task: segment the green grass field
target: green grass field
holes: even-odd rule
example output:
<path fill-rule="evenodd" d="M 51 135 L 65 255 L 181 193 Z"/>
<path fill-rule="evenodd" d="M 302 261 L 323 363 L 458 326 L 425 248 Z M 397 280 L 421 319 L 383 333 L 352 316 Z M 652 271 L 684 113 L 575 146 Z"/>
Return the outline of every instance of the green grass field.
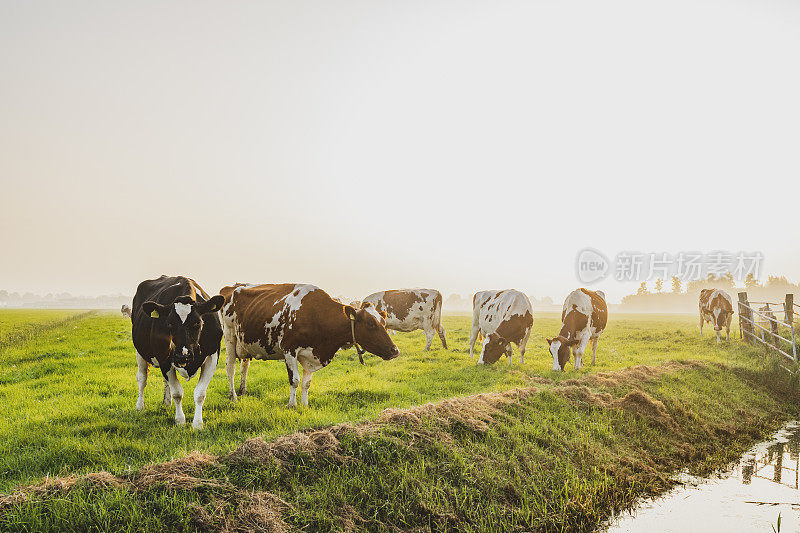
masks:
<path fill-rule="evenodd" d="M 683 467 L 706 470 L 729 460 L 758 435 L 797 413 L 793 385 L 773 361 L 738 340 L 738 331 L 732 331 L 731 341 L 718 346 L 710 331 L 700 338 L 694 315 L 613 315 L 599 345 L 596 366 L 585 356 L 582 371 L 553 372 L 545 338 L 556 333 L 560 322 L 555 314 L 536 317 L 524 365 L 503 361 L 481 368 L 468 355 L 469 316 L 445 317 L 449 350 L 434 349 L 425 354 L 422 332 L 394 336 L 403 356 L 387 363 L 369 355 L 363 368 L 352 351 L 338 353 L 331 365 L 315 374 L 308 408 L 287 409 L 288 387 L 284 363 L 253 361 L 248 379 L 248 394 L 235 403 L 229 400 L 223 362 L 210 386 L 204 412 L 205 430 L 174 426 L 174 409 L 161 406 L 162 382 L 159 371 L 151 371 L 144 413 L 134 411 L 137 390 L 129 321 L 114 313 L 97 313 L 43 332 L 33 339 L 5 346 L 0 353 L 0 493 L 49 477 L 104 470 L 130 477 L 145 465 L 180 458 L 195 450 L 223 456 L 254 435 L 269 439 L 299 430 L 374 420 L 385 408 L 413 406 L 453 397 L 528 386 L 542 390 L 513 404 L 491 432 L 477 435 L 448 427 L 443 442 L 421 442 L 418 456 L 399 449 L 396 441 L 417 441 L 418 432 L 400 425 L 381 430 L 375 438 L 346 435 L 339 440 L 346 453 L 376 457 L 347 468 L 322 461 L 315 476 L 303 469 L 306 459 L 289 468 L 230 465 L 207 474 L 248 490 L 270 490 L 294 506 L 285 518 L 294 526 L 325 530 L 345 527 L 335 518 L 342 505 L 352 506 L 358 527 L 381 530 L 388 522 L 443 530 L 473 523 L 475 530 L 529 528 L 552 530 L 598 524 L 611 509 L 629 504 L 635 496 L 666 488 L 670 471 Z M 32 501 L 0 515 L 2 529 L 112 528 L 138 517 L 144 521 L 127 529 L 165 528 L 172 530 L 215 529 L 198 518 L 197 505 L 209 512 L 220 502 L 194 491 L 141 493 L 80 491 L 64 499 Z M 695 361 L 700 363 L 634 383 L 591 385 L 589 398 L 573 379 L 644 364 L 657 367 L 669 361 Z M 634 387 L 663 403 L 675 422 L 666 433 L 662 423 L 606 407 Z M 614 470 L 627 462 L 652 462 L 650 475 L 630 485 L 614 478 Z M 20 328 L 27 315 L 0 313 L 0 323 Z M 184 410 L 191 419 L 194 380 L 185 385 Z M 422 496 L 436 513 L 418 509 Z M 441 473 L 429 469 L 438 461 L 447 466 Z"/>

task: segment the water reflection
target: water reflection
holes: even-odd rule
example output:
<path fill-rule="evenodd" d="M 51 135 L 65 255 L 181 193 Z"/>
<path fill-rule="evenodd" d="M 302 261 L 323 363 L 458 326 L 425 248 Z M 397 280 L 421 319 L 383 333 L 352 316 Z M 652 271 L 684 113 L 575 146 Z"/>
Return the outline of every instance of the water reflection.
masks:
<path fill-rule="evenodd" d="M 792 421 L 770 439 L 755 446 L 742 456 L 741 460 L 730 469 L 710 479 L 702 479 L 682 474 L 679 479 L 684 485 L 657 499 L 644 501 L 634 511 L 617 517 L 605 531 L 612 532 L 674 531 L 684 533 L 691 531 L 772 531 L 780 512 L 782 518 L 781 531 L 800 531 L 800 423 Z"/>

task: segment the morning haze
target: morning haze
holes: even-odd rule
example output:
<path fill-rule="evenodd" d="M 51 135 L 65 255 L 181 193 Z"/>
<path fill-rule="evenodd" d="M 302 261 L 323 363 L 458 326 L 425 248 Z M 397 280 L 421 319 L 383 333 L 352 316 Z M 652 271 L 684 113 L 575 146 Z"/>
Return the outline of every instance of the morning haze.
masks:
<path fill-rule="evenodd" d="M 796 220 L 784 204 L 799 195 L 797 147 L 800 143 L 800 72 L 795 68 L 800 4 L 783 2 L 668 2 L 579 2 L 270 2 L 235 6 L 210 3 L 4 2 L 0 8 L 0 98 L 0 175 L 4 193 L 0 198 L 4 259 L 0 264 L 0 290 L 132 295 L 139 281 L 165 273 L 191 275 L 211 291 L 233 282 L 311 281 L 332 293 L 356 296 L 391 287 L 422 286 L 468 295 L 480 289 L 511 287 L 559 301 L 576 286 L 575 255 L 588 246 L 612 255 L 619 251 L 756 250 L 764 254 L 763 272 L 798 280 L 798 252 L 792 241 Z M 601 284 L 612 302 L 635 290 L 636 284 L 607 281 Z"/>

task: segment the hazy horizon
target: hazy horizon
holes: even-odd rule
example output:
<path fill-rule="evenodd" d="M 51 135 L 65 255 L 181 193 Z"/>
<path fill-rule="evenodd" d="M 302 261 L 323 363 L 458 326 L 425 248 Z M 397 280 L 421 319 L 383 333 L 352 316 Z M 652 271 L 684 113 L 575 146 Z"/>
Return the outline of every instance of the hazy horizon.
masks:
<path fill-rule="evenodd" d="M 581 284 L 574 271 L 577 252 L 590 246 L 612 257 L 619 252 L 756 251 L 764 255 L 762 274 L 800 280 L 800 250 L 790 242 L 799 219 L 790 207 L 799 194 L 800 74 L 798 67 L 800 4 L 784 1 L 630 2 L 270 2 L 238 5 L 197 2 L 114 4 L 103 2 L 0 3 L 1 72 L 0 141 L 0 225 L 3 237 L 0 289 L 21 292 L 70 292 L 77 295 L 132 294 L 140 281 L 163 274 L 192 276 L 210 292 L 235 282 L 310 282 L 333 294 L 362 295 L 388 288 L 425 286 L 465 296 L 486 288 L 514 288 L 556 301 Z M 593 285 L 616 303 L 639 283 L 609 280 Z"/>

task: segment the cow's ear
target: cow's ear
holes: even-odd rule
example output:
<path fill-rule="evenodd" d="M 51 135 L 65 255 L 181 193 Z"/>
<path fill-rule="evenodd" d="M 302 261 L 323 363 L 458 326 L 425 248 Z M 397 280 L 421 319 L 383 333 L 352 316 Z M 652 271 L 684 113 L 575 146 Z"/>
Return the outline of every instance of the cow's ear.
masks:
<path fill-rule="evenodd" d="M 363 309 L 367 309 L 365 308 L 371 307 L 372 304 L 369 302 L 364 302 L 361 304 L 361 308 Z"/>
<path fill-rule="evenodd" d="M 165 318 L 168 314 L 167 307 L 159 304 L 153 301 L 147 301 L 142 304 L 142 310 L 149 316 L 153 318 L 158 318 L 162 317 Z"/>
<path fill-rule="evenodd" d="M 355 309 L 351 306 L 347 305 L 343 305 L 343 310 L 346 316 L 351 319 L 356 319 L 357 315 L 357 313 Z"/>
<path fill-rule="evenodd" d="M 552 342 L 556 339 L 552 338 L 546 338 L 546 340 L 549 345 L 553 343 Z"/>
<path fill-rule="evenodd" d="M 224 304 L 224 297 L 221 295 L 216 295 L 208 300 L 208 301 L 197 305 L 196 308 L 197 312 L 201 314 L 213 313 L 219 311 Z"/>

